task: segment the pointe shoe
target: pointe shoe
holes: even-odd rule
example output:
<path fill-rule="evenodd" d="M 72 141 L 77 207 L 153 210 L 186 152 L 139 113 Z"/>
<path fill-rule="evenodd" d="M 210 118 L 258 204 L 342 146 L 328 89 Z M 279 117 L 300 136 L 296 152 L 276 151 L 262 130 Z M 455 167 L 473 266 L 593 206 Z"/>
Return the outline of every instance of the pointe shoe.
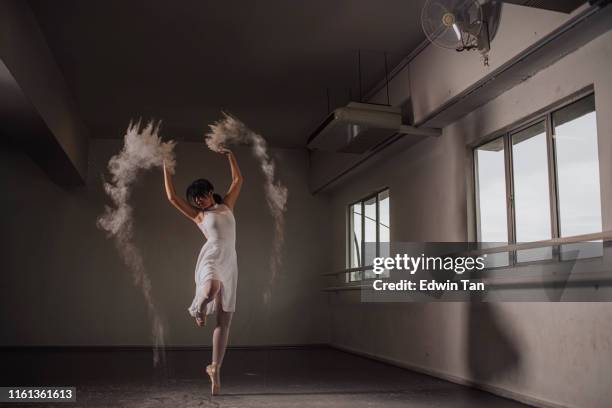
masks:
<path fill-rule="evenodd" d="M 216 363 L 212 363 L 206 367 L 206 371 L 210 378 L 211 384 L 211 395 L 218 395 L 220 392 L 220 385 L 217 377 L 218 375 L 218 371 L 219 367 Z"/>
<path fill-rule="evenodd" d="M 204 327 L 206 324 L 206 315 L 200 312 L 197 312 L 195 318 L 196 324 L 200 327 Z"/>

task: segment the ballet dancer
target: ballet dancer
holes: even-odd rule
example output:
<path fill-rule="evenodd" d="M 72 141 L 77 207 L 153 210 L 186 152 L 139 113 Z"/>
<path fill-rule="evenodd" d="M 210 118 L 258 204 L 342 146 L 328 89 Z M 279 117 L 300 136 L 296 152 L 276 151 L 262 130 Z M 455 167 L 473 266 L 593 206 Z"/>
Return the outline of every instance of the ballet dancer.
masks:
<path fill-rule="evenodd" d="M 224 149 L 220 152 L 227 157 L 230 165 L 232 182 L 224 197 L 214 193 L 214 188 L 211 182 L 205 179 L 195 180 L 186 191 L 187 202 L 175 193 L 171 176 L 165 162 L 163 168 L 165 188 L 169 202 L 199 227 L 206 239 L 198 257 L 195 270 L 195 279 L 196 287 L 194 299 L 188 311 L 200 328 L 206 324 L 206 316 L 216 312 L 216 324 L 213 331 L 212 344 L 212 362 L 205 369 L 211 380 L 211 395 L 218 395 L 220 391 L 220 372 L 228 340 L 230 325 L 235 308 L 237 280 L 237 256 L 235 248 L 235 221 L 233 210 L 241 188 L 243 180 L 235 157 L 232 151 Z"/>

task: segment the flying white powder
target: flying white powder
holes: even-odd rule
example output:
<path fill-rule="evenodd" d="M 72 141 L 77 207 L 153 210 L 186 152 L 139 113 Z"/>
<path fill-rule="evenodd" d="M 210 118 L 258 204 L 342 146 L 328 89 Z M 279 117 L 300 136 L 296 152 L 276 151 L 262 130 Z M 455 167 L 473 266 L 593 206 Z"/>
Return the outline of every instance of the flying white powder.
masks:
<path fill-rule="evenodd" d="M 175 160 L 173 150 L 175 145 L 173 141 L 163 142 L 158 134 L 160 122 L 150 121 L 143 129 L 139 121 L 130 124 L 125 135 L 123 149 L 116 155 L 111 158 L 108 164 L 108 169 L 112 177 L 111 181 L 104 183 L 104 189 L 113 202 L 113 206 L 106 206 L 104 214 L 97 219 L 97 226 L 107 232 L 107 236 L 114 239 L 116 247 L 132 274 L 135 285 L 141 289 L 147 306 L 148 316 L 152 326 L 152 336 L 154 344 L 153 355 L 154 366 L 165 362 L 164 346 L 165 344 L 163 323 L 156 310 L 153 300 L 151 282 L 145 270 L 142 255 L 132 241 L 133 235 L 133 210 L 129 202 L 132 186 L 142 171 L 162 166 L 165 159 L 169 169 L 174 172 Z"/>
<path fill-rule="evenodd" d="M 251 146 L 252 152 L 259 163 L 263 172 L 265 180 L 264 190 L 267 203 L 274 221 L 274 236 L 270 261 L 271 274 L 268 286 L 264 294 L 264 300 L 267 304 L 270 300 L 272 285 L 278 277 L 282 263 L 281 251 L 284 241 L 284 216 L 288 195 L 288 189 L 279 181 L 275 181 L 275 163 L 268 153 L 266 140 L 260 135 L 254 132 L 238 119 L 224 112 L 223 118 L 210 126 L 210 131 L 206 136 L 206 144 L 212 151 L 221 152 L 225 146 L 233 144 L 246 144 Z"/>

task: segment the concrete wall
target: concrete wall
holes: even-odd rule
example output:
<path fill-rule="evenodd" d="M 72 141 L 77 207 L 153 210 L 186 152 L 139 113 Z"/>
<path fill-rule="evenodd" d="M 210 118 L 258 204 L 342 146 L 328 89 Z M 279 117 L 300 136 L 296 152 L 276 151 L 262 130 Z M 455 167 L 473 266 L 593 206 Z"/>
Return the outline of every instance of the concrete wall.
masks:
<path fill-rule="evenodd" d="M 151 345 L 150 328 L 143 299 L 110 241 L 95 226 L 96 217 L 102 213 L 107 200 L 102 191 L 101 177 L 109 157 L 120 149 L 122 141 L 93 139 L 90 146 L 90 159 L 87 186 L 66 192 L 54 184 L 21 152 L 1 151 L 0 177 L 4 192 L 0 200 L 0 215 L 3 232 L 2 257 L 2 283 L 0 287 L 0 345 Z M 280 176 L 289 189 L 284 266 L 278 284 L 273 288 L 270 308 L 264 304 L 262 296 L 269 277 L 268 265 L 272 234 L 272 222 L 263 194 L 261 171 L 247 149 L 237 147 L 236 151 L 245 179 L 244 187 L 236 208 L 239 273 L 237 309 L 229 344 L 247 345 L 321 343 L 327 339 L 318 275 L 330 261 L 319 249 L 327 246 L 326 198 L 311 196 L 307 191 L 305 151 L 274 149 Z M 144 175 L 134 190 L 135 240 L 143 254 L 147 270 L 152 282 L 154 299 L 165 321 L 168 345 L 210 345 L 211 328 L 198 329 L 186 309 L 193 299 L 195 260 L 205 239 L 193 223 L 179 214 L 166 200 L 160 171 L 156 170 Z M 200 143 L 179 143 L 177 150 L 178 166 L 176 180 L 177 191 L 182 192 L 193 178 L 208 177 L 221 192 L 229 184 L 229 168 L 224 157 L 210 152 Z M 319 222 L 311 222 L 314 214 Z"/>
<path fill-rule="evenodd" d="M 475 384 L 500 394 L 542 406 L 587 408 L 608 407 L 612 397 L 612 365 L 609 357 L 612 352 L 612 305 L 608 303 L 501 303 L 472 305 L 459 303 L 389 304 L 361 304 L 358 292 L 328 294 L 332 312 L 331 341 L 334 345 L 459 382 Z M 469 204 L 471 175 L 469 170 L 470 144 L 588 86 L 594 86 L 597 109 L 604 229 L 609 229 L 612 203 L 612 118 L 609 113 L 612 108 L 612 85 L 609 73 L 612 67 L 612 32 L 609 32 L 446 128 L 440 138 L 426 140 L 357 174 L 330 193 L 332 201 L 333 270 L 343 269 L 345 259 L 346 205 L 382 186 L 390 187 L 391 240 L 458 241 L 467 239 L 470 229 Z"/>

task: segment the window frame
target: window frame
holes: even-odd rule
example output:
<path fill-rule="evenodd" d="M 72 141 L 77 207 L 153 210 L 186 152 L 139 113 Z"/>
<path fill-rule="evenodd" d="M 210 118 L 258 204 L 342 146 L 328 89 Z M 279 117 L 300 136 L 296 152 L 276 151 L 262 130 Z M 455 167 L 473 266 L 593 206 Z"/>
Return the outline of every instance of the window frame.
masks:
<path fill-rule="evenodd" d="M 347 246 L 346 257 L 346 261 L 345 265 L 347 269 L 364 268 L 369 265 L 365 265 L 365 252 L 363 246 L 365 242 L 365 203 L 374 198 L 376 203 L 376 256 L 380 256 L 380 202 L 379 197 L 381 193 L 387 191 L 390 201 L 390 191 L 389 187 L 385 187 L 378 189 L 364 197 L 349 203 L 346 208 L 347 219 L 346 242 Z M 351 208 L 357 204 L 360 204 L 361 212 L 361 236 L 359 242 L 361 247 L 360 250 L 361 250 L 359 262 L 362 265 L 355 267 L 351 266 L 353 245 L 352 244 L 352 233 L 351 228 L 353 222 Z M 360 277 L 357 279 L 351 279 L 351 274 L 347 273 L 347 282 L 364 281 L 364 270 L 360 270 Z"/>
<path fill-rule="evenodd" d="M 553 114 L 558 111 L 568 106 L 590 97 L 594 97 L 594 90 L 591 86 L 531 115 L 525 119 L 516 122 L 478 141 L 478 143 L 471 146 L 473 194 L 472 198 L 474 219 L 474 236 L 476 241 L 481 242 L 480 208 L 477 149 L 497 139 L 502 138 L 504 149 L 504 165 L 505 169 L 507 232 L 508 244 L 516 244 L 516 220 L 512 141 L 513 135 L 541 122 L 544 122 L 546 137 L 547 163 L 548 176 L 550 223 L 551 239 L 560 238 L 559 199 L 557 161 L 554 142 L 555 132 L 553 124 Z M 553 260 L 559 260 L 559 246 L 553 246 Z M 515 250 L 510 255 L 510 265 L 518 264 Z M 520 264 L 538 263 L 542 261 L 533 261 L 531 262 L 520 262 Z M 593 111 L 597 113 L 596 105 Z"/>

